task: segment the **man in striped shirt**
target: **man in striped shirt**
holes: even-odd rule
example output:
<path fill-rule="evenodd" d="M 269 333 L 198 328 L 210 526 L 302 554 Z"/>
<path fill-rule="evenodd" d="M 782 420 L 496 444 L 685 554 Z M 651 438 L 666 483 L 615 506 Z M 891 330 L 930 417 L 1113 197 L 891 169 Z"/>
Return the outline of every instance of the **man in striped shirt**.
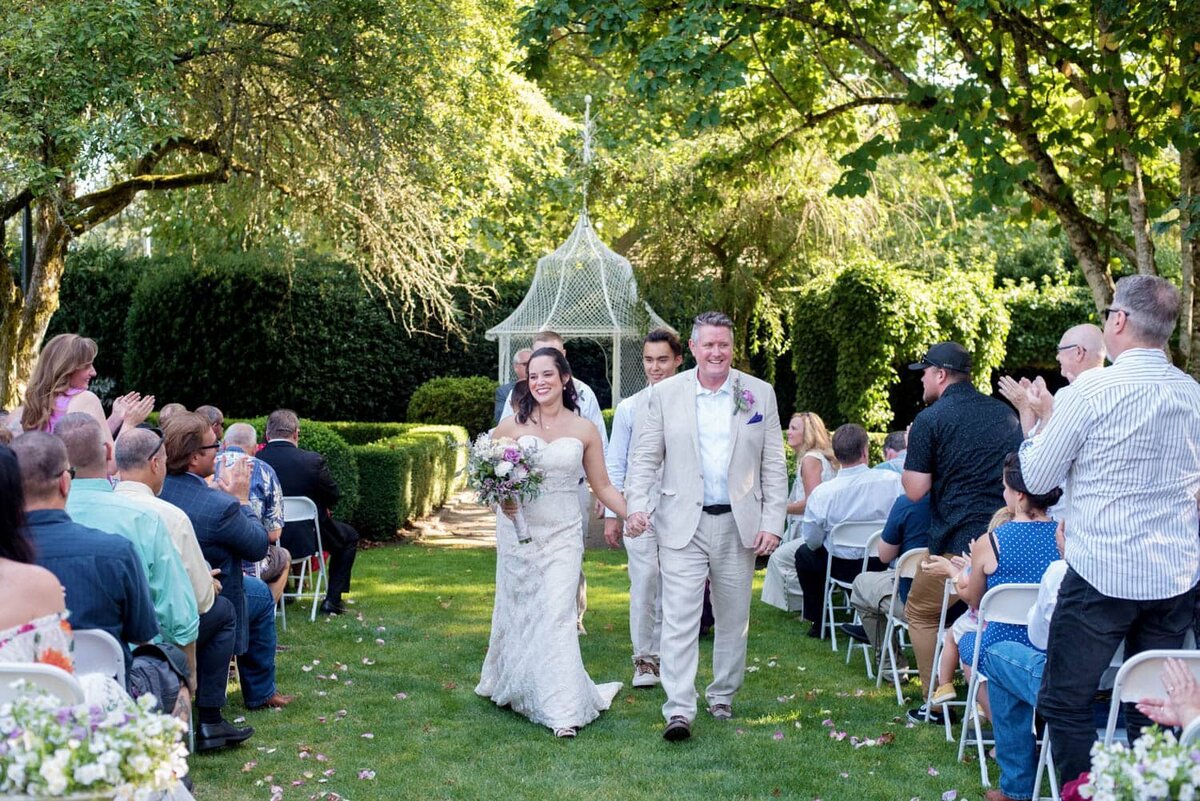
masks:
<path fill-rule="evenodd" d="M 1165 350 L 1180 310 L 1179 292 L 1168 282 L 1155 276 L 1133 275 L 1118 281 L 1112 306 L 1104 311 L 1104 340 L 1113 361 L 1111 368 L 1087 371 L 1053 400 L 1032 398 L 1047 405 L 1051 415 L 1040 433 L 1021 446 L 1021 469 L 1031 492 L 1042 493 L 1065 483 L 1070 500 L 1065 557 L 1069 566 L 1051 625 L 1039 709 L 1049 724 L 1054 757 L 1065 781 L 1089 769 L 1094 730 L 1091 703 L 1102 674 L 1123 639 L 1127 656 L 1152 648 L 1180 648 L 1193 618 L 1193 589 L 1200 574 L 1200 544 L 1196 495 L 1200 487 L 1200 385 L 1169 362 Z M 1126 713 L 1134 730 L 1148 722 L 1131 707 Z"/>

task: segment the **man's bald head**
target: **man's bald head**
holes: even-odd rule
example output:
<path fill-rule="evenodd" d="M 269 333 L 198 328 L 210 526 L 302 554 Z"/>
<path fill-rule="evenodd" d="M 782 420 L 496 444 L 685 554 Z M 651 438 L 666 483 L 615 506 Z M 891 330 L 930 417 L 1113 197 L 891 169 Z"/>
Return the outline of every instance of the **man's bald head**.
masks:
<path fill-rule="evenodd" d="M 147 463 L 163 446 L 163 438 L 153 430 L 146 428 L 131 428 L 122 431 L 115 442 L 115 457 L 117 469 L 123 472 L 133 471 L 145 467 Z"/>
<path fill-rule="evenodd" d="M 62 477 L 69 468 L 66 446 L 57 436 L 37 431 L 32 431 L 15 438 L 11 446 L 17 458 L 27 508 L 35 506 L 47 507 L 49 501 L 65 503 L 66 494 L 62 489 Z"/>
<path fill-rule="evenodd" d="M 245 423 L 235 423 L 226 430 L 223 442 L 227 446 L 235 446 L 240 448 L 246 453 L 252 456 L 257 444 L 257 432 L 252 425 Z"/>
<path fill-rule="evenodd" d="M 1071 383 L 1084 371 L 1103 366 L 1106 353 L 1102 330 L 1095 325 L 1088 323 L 1075 326 L 1067 330 L 1060 339 L 1057 357 L 1062 375 Z"/>

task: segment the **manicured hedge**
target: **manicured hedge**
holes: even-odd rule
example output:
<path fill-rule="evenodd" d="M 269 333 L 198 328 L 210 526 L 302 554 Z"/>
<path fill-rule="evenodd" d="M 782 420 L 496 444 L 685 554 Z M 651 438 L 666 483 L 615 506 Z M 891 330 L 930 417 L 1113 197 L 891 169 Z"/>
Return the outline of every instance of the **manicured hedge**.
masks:
<path fill-rule="evenodd" d="M 411 422 L 461 426 L 473 436 L 490 429 L 493 424 L 494 398 L 498 385 L 496 381 L 480 376 L 466 377 L 440 377 L 432 379 L 419 386 L 413 394 L 408 406 L 407 420 Z"/>
<path fill-rule="evenodd" d="M 340 435 L 344 440 L 352 446 L 365 445 L 405 433 L 413 427 L 413 423 L 381 422 L 326 422 L 324 424 Z"/>
<path fill-rule="evenodd" d="M 361 534 L 372 539 L 389 539 L 409 520 L 426 515 L 439 507 L 462 486 L 461 470 L 465 467 L 467 432 L 462 426 L 408 425 L 404 433 L 352 448 L 360 471 L 362 501 L 352 522 Z"/>

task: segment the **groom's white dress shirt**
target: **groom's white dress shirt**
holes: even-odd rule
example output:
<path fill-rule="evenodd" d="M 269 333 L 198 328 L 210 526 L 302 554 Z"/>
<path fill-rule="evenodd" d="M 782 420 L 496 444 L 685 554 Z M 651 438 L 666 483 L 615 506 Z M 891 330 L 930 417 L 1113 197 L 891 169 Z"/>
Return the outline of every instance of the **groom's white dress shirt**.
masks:
<path fill-rule="evenodd" d="M 728 473 L 731 452 L 730 439 L 730 428 L 734 415 L 734 408 L 732 391 L 733 377 L 732 372 L 717 390 L 707 390 L 697 379 L 695 397 L 699 446 L 704 483 L 704 505 L 729 504 Z"/>

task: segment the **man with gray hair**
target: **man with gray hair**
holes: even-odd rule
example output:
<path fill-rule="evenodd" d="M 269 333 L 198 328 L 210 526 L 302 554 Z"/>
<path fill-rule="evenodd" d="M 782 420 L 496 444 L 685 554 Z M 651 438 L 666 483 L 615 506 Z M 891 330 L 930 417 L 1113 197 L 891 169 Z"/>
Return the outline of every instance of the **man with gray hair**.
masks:
<path fill-rule="evenodd" d="M 161 517 L 182 561 L 194 594 L 199 615 L 199 627 L 194 649 L 187 649 L 192 665 L 192 685 L 200 721 L 211 735 L 200 742 L 203 746 L 215 741 L 211 736 L 213 729 L 234 729 L 223 719 L 221 711 L 226 704 L 228 667 L 234 652 L 236 631 L 234 608 L 229 599 L 219 596 L 220 586 L 204 558 L 191 521 L 182 509 L 157 497 L 166 478 L 166 455 L 161 430 L 144 427 L 123 430 L 115 442 L 115 458 L 120 480 L 114 490 L 115 496 Z M 237 735 L 221 739 L 222 744 L 229 745 L 240 741 Z M 250 727 L 239 732 L 253 732 Z"/>
<path fill-rule="evenodd" d="M 322 614 L 336 615 L 346 612 L 341 595 L 349 590 L 353 565 L 357 554 L 358 532 L 346 522 L 334 520 L 330 511 L 338 501 L 340 490 L 321 454 L 299 448 L 300 424 L 295 411 L 279 408 L 269 416 L 266 427 L 267 443 L 259 453 L 261 460 L 274 469 L 285 496 L 305 496 L 317 505 L 321 545 L 329 554 L 326 596 L 321 606 Z M 284 534 L 292 554 L 315 552 L 314 537 L 298 523 L 285 524 Z"/>
<path fill-rule="evenodd" d="M 144 570 L 132 543 L 127 539 L 73 522 L 65 509 L 71 486 L 71 469 L 65 445 L 57 436 L 32 430 L 15 439 L 11 446 L 17 458 L 22 478 L 28 534 L 35 547 L 36 563 L 54 573 L 66 591 L 66 606 L 71 612 L 71 624 L 78 629 L 99 628 L 125 644 L 140 644 L 152 641 L 159 634 L 155 612 Z M 131 665 L 131 657 L 126 649 L 126 669 Z"/>
<path fill-rule="evenodd" d="M 251 470 L 249 503 L 253 512 L 267 532 L 269 543 L 267 557 L 255 563 L 244 563 L 243 567 L 248 575 L 255 575 L 268 585 L 277 603 L 280 599 L 288 579 L 291 557 L 287 550 L 278 545 L 284 523 L 283 492 L 276 473 L 271 466 L 253 455 L 257 445 L 257 431 L 248 423 L 235 423 L 226 430 L 223 449 L 215 462 L 215 476 L 219 479 L 224 468 L 240 461 L 248 462 Z"/>
<path fill-rule="evenodd" d="M 1041 432 L 1021 445 L 1021 470 L 1030 492 L 1042 494 L 1065 483 L 1069 498 L 1065 559 L 1069 565 L 1052 619 L 1038 709 L 1047 721 L 1055 760 L 1064 779 L 1070 780 L 1089 769 L 1094 730 L 1090 706 L 1102 675 L 1123 640 L 1126 658 L 1148 649 L 1179 649 L 1193 621 L 1193 593 L 1200 571 L 1197 494 L 1200 489 L 1200 384 L 1172 365 L 1165 352 L 1180 310 L 1179 291 L 1167 281 L 1150 275 L 1131 275 L 1118 281 L 1111 307 L 1104 309 L 1104 343 L 1114 362 L 1109 368 L 1084 372 L 1049 404 L 1039 388 L 1031 388 L 1032 402 L 1045 402 L 1049 416 Z M 1148 720 L 1131 706 L 1126 711 L 1132 738 Z"/>
<path fill-rule="evenodd" d="M 194 412 L 206 418 L 210 424 L 214 434 L 218 441 L 221 441 L 224 433 L 224 416 L 222 411 L 218 408 L 212 405 L 201 405 Z"/>
<path fill-rule="evenodd" d="M 194 650 L 189 648 L 198 637 L 199 619 L 195 595 L 181 558 L 171 539 L 164 521 L 159 515 L 115 494 L 107 470 L 112 454 L 99 421 L 87 413 L 72 413 L 64 416 L 56 425 L 54 434 L 63 441 L 74 473 L 65 512 L 77 523 L 121 536 L 133 543 L 147 578 L 162 640 L 185 649 L 194 660 Z"/>
<path fill-rule="evenodd" d="M 522 348 L 515 353 L 512 358 L 512 367 L 516 376 L 515 380 L 501 385 L 497 388 L 494 398 L 494 425 L 498 424 L 502 418 L 512 392 L 518 383 L 527 380 L 527 369 L 532 350 L 528 348 Z"/>

